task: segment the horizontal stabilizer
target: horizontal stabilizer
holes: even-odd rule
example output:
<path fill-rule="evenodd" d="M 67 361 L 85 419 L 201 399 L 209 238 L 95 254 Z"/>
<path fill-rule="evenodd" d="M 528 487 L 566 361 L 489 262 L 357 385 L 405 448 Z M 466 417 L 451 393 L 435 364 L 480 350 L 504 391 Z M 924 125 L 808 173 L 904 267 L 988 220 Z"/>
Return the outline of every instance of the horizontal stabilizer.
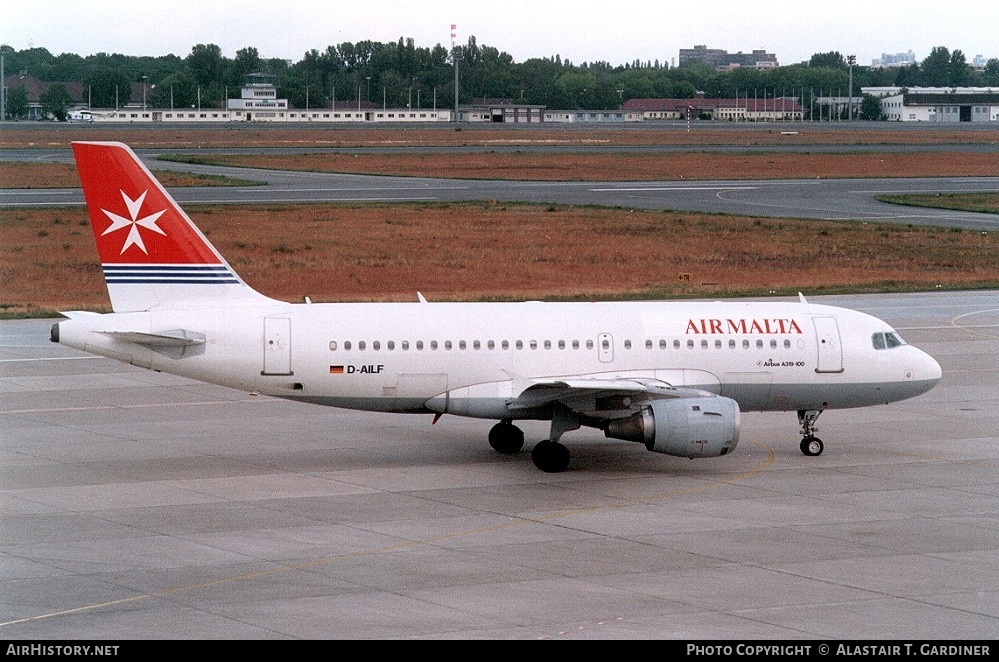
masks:
<path fill-rule="evenodd" d="M 103 332 L 109 337 L 150 347 L 184 347 L 203 344 L 207 341 L 205 334 L 183 329 L 179 329 L 157 333 L 131 332 Z"/>
<path fill-rule="evenodd" d="M 60 311 L 60 314 L 70 319 L 77 319 L 87 317 L 99 316 L 101 314 L 96 312 L 90 311 Z"/>

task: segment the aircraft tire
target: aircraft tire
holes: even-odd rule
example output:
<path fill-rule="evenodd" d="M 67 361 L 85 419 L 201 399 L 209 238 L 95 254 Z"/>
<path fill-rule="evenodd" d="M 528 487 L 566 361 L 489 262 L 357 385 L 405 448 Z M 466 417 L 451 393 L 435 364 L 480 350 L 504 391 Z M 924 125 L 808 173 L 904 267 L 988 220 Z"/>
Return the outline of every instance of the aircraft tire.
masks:
<path fill-rule="evenodd" d="M 570 457 L 568 449 L 560 443 L 544 440 L 537 444 L 532 451 L 532 459 L 536 467 L 548 473 L 559 473 L 564 471 L 568 468 Z"/>
<path fill-rule="evenodd" d="M 490 446 L 499 453 L 506 454 L 513 454 L 518 452 L 523 448 L 524 442 L 524 435 L 522 430 L 513 424 L 506 422 L 500 422 L 490 430 L 488 438 Z"/>
<path fill-rule="evenodd" d="M 804 437 L 801 442 L 800 447 L 802 453 L 807 456 L 818 456 L 823 452 L 824 446 L 822 441 L 816 437 L 808 436 L 810 437 Z"/>

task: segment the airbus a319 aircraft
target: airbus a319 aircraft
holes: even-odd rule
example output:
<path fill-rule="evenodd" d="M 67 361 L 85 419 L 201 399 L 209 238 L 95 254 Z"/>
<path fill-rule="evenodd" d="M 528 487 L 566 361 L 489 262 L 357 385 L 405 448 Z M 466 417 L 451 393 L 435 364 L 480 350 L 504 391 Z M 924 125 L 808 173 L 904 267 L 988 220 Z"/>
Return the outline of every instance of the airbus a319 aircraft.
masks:
<path fill-rule="evenodd" d="M 931 356 L 907 344 L 886 322 L 853 310 L 799 302 L 436 303 L 422 298 L 411 303 L 287 303 L 261 295 L 242 280 L 126 144 L 119 143 L 76 142 L 73 148 L 112 306 L 113 313 L 70 312 L 51 328 L 52 341 L 138 366 L 242 390 L 308 403 L 374 411 L 465 416 L 499 421 L 488 434 L 489 445 L 502 454 L 521 451 L 525 436 L 514 420 L 551 420 L 550 436 L 532 447 L 535 466 L 550 473 L 566 470 L 571 459 L 561 436 L 582 426 L 602 429 L 607 437 L 641 443 L 650 451 L 689 458 L 720 456 L 733 452 L 740 436 L 740 411 L 797 411 L 805 455 L 820 455 L 824 446 L 815 434 L 817 417 L 826 409 L 861 407 L 903 400 L 927 392 L 941 379 L 941 368 Z"/>

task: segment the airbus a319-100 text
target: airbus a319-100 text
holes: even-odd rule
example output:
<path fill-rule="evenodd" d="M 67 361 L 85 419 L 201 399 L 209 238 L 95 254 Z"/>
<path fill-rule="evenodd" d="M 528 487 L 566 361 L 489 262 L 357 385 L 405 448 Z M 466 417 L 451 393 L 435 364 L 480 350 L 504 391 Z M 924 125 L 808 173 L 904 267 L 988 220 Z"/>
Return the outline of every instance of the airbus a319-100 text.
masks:
<path fill-rule="evenodd" d="M 73 148 L 112 306 L 113 313 L 70 312 L 52 328 L 52 341 L 138 366 L 242 390 L 309 403 L 373 411 L 465 416 L 498 421 L 488 434 L 489 444 L 500 453 L 517 453 L 525 444 L 515 420 L 551 420 L 550 437 L 533 445 L 532 461 L 545 472 L 565 471 L 571 458 L 561 436 L 582 426 L 602 429 L 607 437 L 641 443 L 650 451 L 691 458 L 727 455 L 737 447 L 741 411 L 797 411 L 805 455 L 819 455 L 824 445 L 815 435 L 815 421 L 825 409 L 864 407 L 912 398 L 931 389 L 942 376 L 936 360 L 906 342 L 886 323 L 862 312 L 805 302 L 711 302 L 461 303 L 417 301 L 410 303 L 287 303 L 260 294 L 243 281 L 127 145 L 119 143 L 76 142 Z"/>

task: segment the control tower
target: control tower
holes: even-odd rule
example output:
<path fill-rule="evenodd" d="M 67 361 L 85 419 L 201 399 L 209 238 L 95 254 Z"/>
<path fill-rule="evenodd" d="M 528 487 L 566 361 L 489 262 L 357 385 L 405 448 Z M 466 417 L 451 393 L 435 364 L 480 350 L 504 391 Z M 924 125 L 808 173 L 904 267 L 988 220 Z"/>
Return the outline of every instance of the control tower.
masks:
<path fill-rule="evenodd" d="M 278 99 L 273 75 L 262 73 L 249 73 L 244 76 L 244 82 L 239 99 L 227 99 L 227 107 L 229 111 L 241 111 L 246 114 L 245 120 L 262 119 L 269 119 L 275 117 L 277 112 L 285 112 L 288 108 L 288 99 Z"/>

